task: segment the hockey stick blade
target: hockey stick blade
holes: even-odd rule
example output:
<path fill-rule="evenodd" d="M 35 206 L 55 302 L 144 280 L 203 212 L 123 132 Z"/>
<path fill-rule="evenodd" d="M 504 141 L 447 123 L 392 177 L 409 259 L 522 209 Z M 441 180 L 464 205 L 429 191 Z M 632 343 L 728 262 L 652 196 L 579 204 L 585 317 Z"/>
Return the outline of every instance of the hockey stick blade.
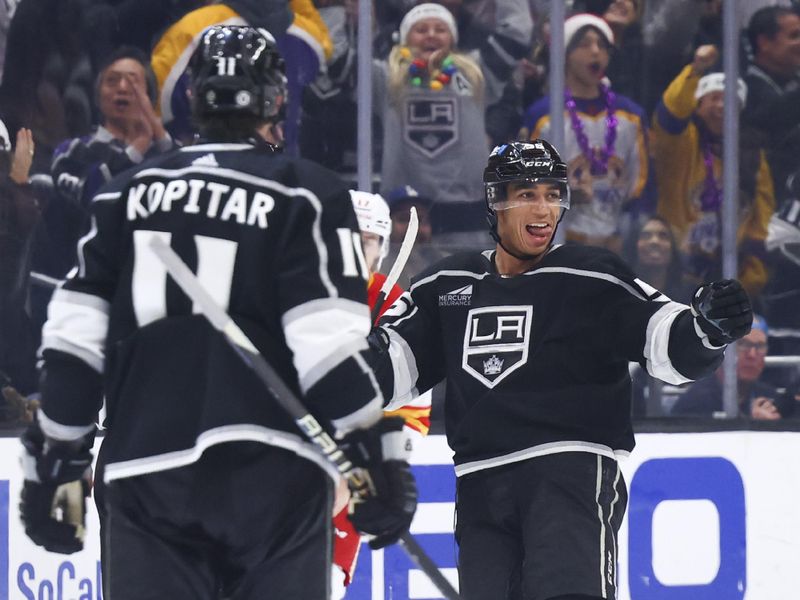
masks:
<path fill-rule="evenodd" d="M 408 226 L 402 243 L 394 263 L 381 287 L 371 314 L 372 324 L 376 320 L 387 297 L 398 280 L 407 262 L 416 239 L 419 226 L 418 215 L 415 207 L 411 207 Z"/>
<path fill-rule="evenodd" d="M 358 488 L 365 486 L 360 473 L 345 456 L 334 439 L 329 436 L 316 419 L 285 384 L 279 375 L 260 353 L 243 331 L 209 294 L 179 256 L 162 240 L 155 235 L 149 243 L 152 250 L 179 286 L 199 308 L 201 312 L 214 328 L 222 333 L 246 365 L 252 369 L 275 399 L 293 418 L 304 435 L 316 445 L 341 474 Z M 461 600 L 448 581 L 443 577 L 435 564 L 407 531 L 401 539 L 401 545 L 414 563 L 418 565 L 447 600 Z"/>

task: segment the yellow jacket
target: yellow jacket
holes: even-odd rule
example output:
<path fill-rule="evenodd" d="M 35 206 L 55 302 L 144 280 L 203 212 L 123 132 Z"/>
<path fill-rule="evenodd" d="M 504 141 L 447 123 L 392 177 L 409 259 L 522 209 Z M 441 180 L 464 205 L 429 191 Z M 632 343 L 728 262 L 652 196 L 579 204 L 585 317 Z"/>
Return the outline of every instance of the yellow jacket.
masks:
<path fill-rule="evenodd" d="M 720 213 L 701 210 L 700 199 L 704 187 L 706 172 L 698 127 L 692 118 L 697 104 L 694 95 L 699 79 L 688 65 L 672 82 L 665 91 L 653 119 L 652 140 L 658 195 L 657 212 L 673 225 L 680 247 L 688 257 L 691 274 L 701 279 L 717 278 L 721 269 L 720 240 Z M 764 242 L 767 235 L 767 226 L 775 207 L 773 184 L 764 151 L 761 149 L 754 195 L 750 195 L 740 191 L 739 222 L 737 245 L 739 253 L 739 278 L 751 296 L 759 293 L 767 280 L 767 273 L 762 257 L 765 253 Z M 713 172 L 721 187 L 722 160 L 713 155 Z"/>
<path fill-rule="evenodd" d="M 248 25 L 246 21 L 228 5 L 222 3 L 205 6 L 188 13 L 168 29 L 158 41 L 152 53 L 151 65 L 156 76 L 158 87 L 158 111 L 165 123 L 170 123 L 175 117 L 187 119 L 187 115 L 174 115 L 175 108 L 187 110 L 188 105 L 183 98 L 174 103 L 173 93 L 185 94 L 185 90 L 175 86 L 183 74 L 201 33 L 208 27 L 214 25 Z M 314 50 L 321 66 L 333 54 L 333 45 L 326 26 L 311 0 L 291 0 L 290 5 L 294 18 L 286 33 L 301 40 Z M 271 32 L 277 37 L 284 32 Z"/>

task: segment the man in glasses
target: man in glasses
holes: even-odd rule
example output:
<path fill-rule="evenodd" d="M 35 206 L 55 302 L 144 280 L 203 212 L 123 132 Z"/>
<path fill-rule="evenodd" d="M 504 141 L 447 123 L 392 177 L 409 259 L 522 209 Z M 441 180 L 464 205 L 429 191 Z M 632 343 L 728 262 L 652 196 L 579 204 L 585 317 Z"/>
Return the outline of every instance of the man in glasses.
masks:
<path fill-rule="evenodd" d="M 765 360 L 768 350 L 768 325 L 762 316 L 754 315 L 751 332 L 737 342 L 737 370 L 739 415 L 758 420 L 777 420 L 791 415 L 794 411 L 794 400 L 771 385 L 761 379 L 765 366 Z M 696 382 L 679 398 L 672 410 L 672 415 L 701 415 L 712 416 L 723 411 L 722 395 L 723 391 L 722 383 L 723 373 L 721 367 L 714 375 Z"/>

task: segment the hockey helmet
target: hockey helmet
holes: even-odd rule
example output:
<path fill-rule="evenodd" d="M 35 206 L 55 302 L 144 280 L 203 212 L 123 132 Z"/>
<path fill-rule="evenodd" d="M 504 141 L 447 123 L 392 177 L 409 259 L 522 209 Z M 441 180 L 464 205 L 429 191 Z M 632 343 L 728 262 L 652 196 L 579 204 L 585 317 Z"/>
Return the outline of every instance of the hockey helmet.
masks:
<path fill-rule="evenodd" d="M 389 206 L 381 195 L 355 190 L 350 190 L 351 198 L 361 232 L 373 233 L 381 237 L 381 247 L 376 270 L 380 269 L 381 263 L 388 253 L 388 246 L 392 228 Z"/>
<path fill-rule="evenodd" d="M 208 28 L 201 34 L 200 41 L 189 62 L 192 84 L 193 113 L 197 116 L 227 113 L 250 114 L 266 121 L 280 121 L 281 106 L 285 104 L 287 89 L 284 61 L 277 49 L 275 39 L 266 29 L 243 26 L 217 25 Z"/>
<path fill-rule="evenodd" d="M 522 205 L 525 201 L 508 201 L 506 192 L 510 183 L 529 183 L 533 185 L 544 184 L 552 188 L 548 200 L 566 210 L 570 207 L 570 193 L 567 177 L 567 167 L 554 147 L 547 140 L 537 139 L 530 142 L 512 142 L 496 146 L 491 153 L 483 177 L 487 207 L 487 216 L 492 237 L 499 242 L 497 231 L 497 211 L 510 209 Z"/>

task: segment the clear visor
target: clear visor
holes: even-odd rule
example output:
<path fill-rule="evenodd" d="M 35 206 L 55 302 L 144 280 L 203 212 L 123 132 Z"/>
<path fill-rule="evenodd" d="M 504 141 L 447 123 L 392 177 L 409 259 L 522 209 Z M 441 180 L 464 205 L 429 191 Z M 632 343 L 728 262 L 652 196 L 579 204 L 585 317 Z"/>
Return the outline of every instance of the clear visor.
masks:
<path fill-rule="evenodd" d="M 486 183 L 486 190 L 487 203 L 492 210 L 507 210 L 513 208 L 541 202 L 551 206 L 556 206 L 567 209 L 570 207 L 570 191 L 567 183 L 560 179 L 546 178 L 530 178 L 498 183 Z"/>

